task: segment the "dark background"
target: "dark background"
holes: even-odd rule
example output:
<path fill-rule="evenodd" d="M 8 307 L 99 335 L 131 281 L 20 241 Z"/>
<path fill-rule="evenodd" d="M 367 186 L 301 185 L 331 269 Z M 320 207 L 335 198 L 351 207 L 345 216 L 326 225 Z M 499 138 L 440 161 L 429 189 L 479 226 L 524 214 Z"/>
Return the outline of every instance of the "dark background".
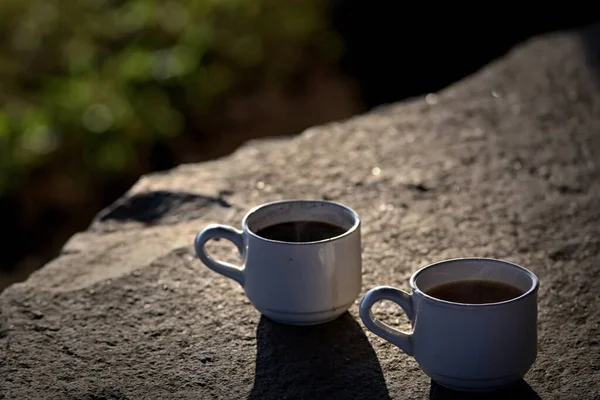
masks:
<path fill-rule="evenodd" d="M 75 232 L 85 229 L 94 215 L 125 192 L 143 174 L 172 167 L 181 163 L 198 162 L 226 155 L 251 138 L 297 134 L 309 126 L 346 118 L 376 106 L 435 91 L 465 77 L 533 35 L 586 25 L 597 20 L 599 15 L 583 8 L 533 8 L 528 11 L 494 5 L 476 8 L 411 10 L 394 2 L 372 1 L 229 1 L 226 6 L 203 2 L 171 2 L 164 6 L 151 1 L 79 0 L 71 3 L 0 0 L 0 216 L 3 245 L 0 254 L 0 290 L 12 282 L 19 281 L 57 255 L 64 242 Z"/>

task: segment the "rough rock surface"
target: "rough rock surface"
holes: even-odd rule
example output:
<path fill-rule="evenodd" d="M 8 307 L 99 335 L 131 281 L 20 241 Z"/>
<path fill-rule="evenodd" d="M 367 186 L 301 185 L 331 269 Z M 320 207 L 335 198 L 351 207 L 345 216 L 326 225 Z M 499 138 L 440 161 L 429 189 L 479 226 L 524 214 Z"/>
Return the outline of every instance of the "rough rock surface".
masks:
<path fill-rule="evenodd" d="M 198 165 L 186 165 L 164 173 L 143 177 L 122 200 L 100 214 L 87 231 L 74 236 L 59 257 L 26 280 L 7 289 L 0 297 L 0 399 L 89 399 L 332 398 L 459 398 L 458 394 L 432 384 L 412 358 L 362 328 L 355 303 L 348 314 L 329 324 L 310 328 L 290 328 L 265 320 L 251 307 L 237 284 L 208 270 L 195 258 L 191 245 L 195 233 L 211 222 L 238 224 L 248 208 L 267 201 L 285 198 L 328 198 L 351 205 L 363 218 L 364 292 L 375 285 L 386 284 L 408 289 L 408 277 L 421 266 L 437 260 L 465 256 L 487 256 L 506 259 L 528 267 L 540 277 L 538 359 L 522 383 L 495 397 L 519 394 L 526 398 L 563 399 L 600 399 L 600 99 L 594 55 L 589 53 L 589 33 L 566 32 L 533 39 L 473 76 L 437 94 L 382 108 L 350 120 L 311 129 L 298 137 L 252 143 L 227 158 Z M 385 303 L 376 310 L 382 319 L 403 329 L 408 325 L 399 308 Z M 234 262 L 238 258 L 232 247 L 221 241 L 211 246 L 214 255 Z"/>

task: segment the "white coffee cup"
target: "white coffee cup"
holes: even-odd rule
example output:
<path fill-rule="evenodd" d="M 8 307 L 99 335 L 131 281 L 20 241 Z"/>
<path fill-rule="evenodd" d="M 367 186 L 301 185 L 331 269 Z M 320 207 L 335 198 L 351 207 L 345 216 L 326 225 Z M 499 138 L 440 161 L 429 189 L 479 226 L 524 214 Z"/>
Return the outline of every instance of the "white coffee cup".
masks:
<path fill-rule="evenodd" d="M 424 372 L 439 384 L 456 390 L 491 390 L 506 386 L 522 378 L 534 363 L 537 353 L 537 294 L 540 282 L 533 273 L 524 268 L 506 261 L 483 258 L 465 258 L 438 262 L 420 269 L 410 279 L 411 294 L 395 288 L 382 286 L 371 289 L 362 300 L 360 306 L 360 317 L 367 328 L 379 336 L 395 345 L 414 358 Z M 524 293 L 520 296 L 498 303 L 469 304 L 446 301 L 427 295 L 428 291 L 439 285 L 464 280 L 487 280 L 512 285 Z M 399 305 L 405 312 L 412 326 L 412 333 L 401 332 L 378 320 L 373 314 L 372 306 L 380 300 L 389 300 Z"/>
<path fill-rule="evenodd" d="M 240 283 L 250 301 L 264 316 L 279 322 L 296 325 L 311 325 L 333 320 L 348 310 L 358 296 L 362 283 L 360 219 L 357 213 L 348 207 L 334 202 L 317 200 L 287 200 L 262 205 L 249 211 L 243 219 L 241 231 L 229 226 L 210 224 L 195 237 L 195 251 L 202 262 L 209 268 Z M 296 242 L 267 239 L 256 234 L 262 229 L 276 224 L 296 221 L 312 221 L 329 223 L 343 229 L 343 234 L 317 241 L 305 242 Z M 205 250 L 206 241 L 215 238 L 224 238 L 235 244 L 243 258 L 243 266 L 238 266 L 212 259 Z"/>

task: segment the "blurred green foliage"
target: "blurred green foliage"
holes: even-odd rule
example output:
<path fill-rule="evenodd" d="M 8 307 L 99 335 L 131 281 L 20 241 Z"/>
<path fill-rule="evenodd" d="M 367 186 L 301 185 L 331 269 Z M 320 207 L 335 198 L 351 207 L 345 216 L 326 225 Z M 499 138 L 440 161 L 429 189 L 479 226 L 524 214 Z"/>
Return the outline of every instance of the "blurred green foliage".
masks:
<path fill-rule="evenodd" d="M 209 113 L 214 102 L 232 90 L 254 82 L 285 79 L 307 62 L 305 49 L 333 59 L 337 56 L 338 42 L 326 25 L 325 1 L 316 0 L 1 0 L 0 5 L 0 195 L 12 190 L 33 171 L 58 161 L 67 165 L 67 171 L 90 177 L 114 175 L 144 161 L 145 153 L 138 150 L 152 143 L 182 134 L 192 126 L 202 126 L 202 118 Z"/>

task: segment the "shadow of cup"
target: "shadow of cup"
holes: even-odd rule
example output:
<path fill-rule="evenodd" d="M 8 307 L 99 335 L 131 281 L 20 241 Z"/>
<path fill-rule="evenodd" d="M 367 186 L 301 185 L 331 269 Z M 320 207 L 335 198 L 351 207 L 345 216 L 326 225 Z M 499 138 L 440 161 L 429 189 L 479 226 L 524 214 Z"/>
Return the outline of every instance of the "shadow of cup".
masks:
<path fill-rule="evenodd" d="M 328 399 L 336 398 L 353 399 L 390 399 L 378 358 L 359 323 L 347 312 L 340 317 L 328 323 L 314 326 L 292 326 L 275 323 L 262 315 L 257 328 L 257 348 L 255 382 L 248 399 L 283 399 L 287 398 Z"/>
<path fill-rule="evenodd" d="M 432 379 L 430 389 L 430 400 L 501 400 L 508 399 L 531 400 L 541 400 L 540 396 L 522 379 L 512 385 L 498 390 L 486 392 L 466 392 L 456 391 L 445 387 L 438 384 Z"/>

